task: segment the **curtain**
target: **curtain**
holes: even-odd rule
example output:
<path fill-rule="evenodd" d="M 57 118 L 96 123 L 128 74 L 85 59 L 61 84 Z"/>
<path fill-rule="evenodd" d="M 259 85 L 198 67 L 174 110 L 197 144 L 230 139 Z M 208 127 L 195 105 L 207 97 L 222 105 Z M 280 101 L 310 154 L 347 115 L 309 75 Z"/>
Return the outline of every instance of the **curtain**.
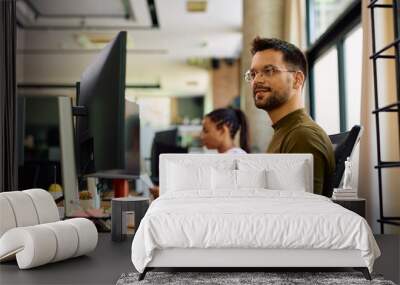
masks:
<path fill-rule="evenodd" d="M 371 111 L 375 109 L 374 96 L 373 63 L 369 58 L 372 53 L 372 42 L 371 19 L 370 9 L 367 8 L 369 0 L 362 0 L 362 9 L 363 47 L 362 86 L 361 113 L 361 124 L 364 128 L 364 132 L 360 142 L 360 159 L 358 191 L 360 197 L 366 198 L 367 202 L 367 219 L 373 230 L 376 234 L 380 232 L 380 224 L 375 220 L 379 219 L 379 205 L 378 172 L 374 167 L 377 163 L 377 142 L 375 116 Z M 397 117 L 394 113 L 381 113 L 380 117 L 381 145 L 381 159 L 388 161 L 399 160 L 399 139 Z M 400 216 L 400 169 L 393 168 L 391 169 L 383 169 L 382 173 L 383 203 L 383 211 L 385 216 Z M 393 59 L 380 59 L 378 62 L 378 79 L 379 107 L 396 102 L 396 90 L 395 63 Z M 383 9 L 375 8 L 376 49 L 378 50 L 394 40 L 393 23 L 393 14 L 391 9 Z M 400 227 L 385 225 L 385 233 L 400 232 Z M 391 4 L 391 0 L 382 1 L 382 3 Z"/>
<path fill-rule="evenodd" d="M 0 129 L 1 133 L 0 138 L 0 192 L 7 191 L 17 190 L 18 172 L 17 168 L 16 139 L 16 49 L 16 5 L 15 0 L 2 0 L 0 3 Z"/>

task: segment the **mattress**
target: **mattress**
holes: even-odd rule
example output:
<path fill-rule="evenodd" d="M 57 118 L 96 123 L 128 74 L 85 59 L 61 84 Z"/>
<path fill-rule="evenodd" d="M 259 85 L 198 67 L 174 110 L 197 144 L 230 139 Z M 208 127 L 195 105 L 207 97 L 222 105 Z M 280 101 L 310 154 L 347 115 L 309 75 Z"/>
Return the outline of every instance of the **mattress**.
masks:
<path fill-rule="evenodd" d="M 326 197 L 305 192 L 261 189 L 242 189 L 241 191 L 223 192 L 218 195 L 205 195 L 195 191 L 171 192 L 165 194 L 153 202 L 142 220 L 132 243 L 132 262 L 140 273 L 153 258 L 155 250 L 160 249 L 178 248 L 205 249 L 231 248 L 262 249 L 306 249 L 359 250 L 367 267 L 372 271 L 374 260 L 381 254 L 366 220 L 360 216 L 332 202 Z"/>

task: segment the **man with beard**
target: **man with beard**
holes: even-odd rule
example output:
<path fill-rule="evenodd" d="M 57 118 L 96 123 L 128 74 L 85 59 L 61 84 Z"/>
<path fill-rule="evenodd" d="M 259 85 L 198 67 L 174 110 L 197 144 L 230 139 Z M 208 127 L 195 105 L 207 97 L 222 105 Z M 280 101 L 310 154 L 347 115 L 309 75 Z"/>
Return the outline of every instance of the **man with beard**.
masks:
<path fill-rule="evenodd" d="M 304 110 L 302 96 L 302 90 L 307 74 L 307 62 L 303 53 L 294 45 L 278 39 L 269 39 L 256 37 L 253 41 L 251 50 L 252 56 L 251 69 L 245 73 L 245 78 L 251 85 L 255 104 L 257 108 L 265 110 L 272 120 L 274 135 L 266 152 L 271 153 L 312 153 L 314 160 L 314 193 L 330 196 L 332 191 L 331 180 L 335 167 L 334 155 L 331 142 L 324 130 L 311 119 Z"/>

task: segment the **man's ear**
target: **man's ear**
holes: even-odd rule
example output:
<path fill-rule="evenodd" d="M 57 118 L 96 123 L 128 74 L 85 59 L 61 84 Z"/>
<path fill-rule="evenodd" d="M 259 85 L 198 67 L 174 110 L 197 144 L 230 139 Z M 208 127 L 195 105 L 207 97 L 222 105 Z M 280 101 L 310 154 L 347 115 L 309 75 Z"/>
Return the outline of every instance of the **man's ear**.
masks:
<path fill-rule="evenodd" d="M 300 71 L 298 71 L 294 73 L 294 79 L 293 88 L 296 89 L 301 89 L 304 83 L 305 79 L 304 73 Z"/>

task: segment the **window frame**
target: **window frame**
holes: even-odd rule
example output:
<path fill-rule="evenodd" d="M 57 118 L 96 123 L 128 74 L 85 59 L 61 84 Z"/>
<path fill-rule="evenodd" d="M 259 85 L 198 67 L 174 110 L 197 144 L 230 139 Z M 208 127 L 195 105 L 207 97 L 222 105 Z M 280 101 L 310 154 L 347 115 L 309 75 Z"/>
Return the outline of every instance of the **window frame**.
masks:
<path fill-rule="evenodd" d="M 347 131 L 346 96 L 346 84 L 345 57 L 344 42 L 347 37 L 357 26 L 361 24 L 361 16 L 362 0 L 356 0 L 348 6 L 326 30 L 311 44 L 311 35 L 313 27 L 313 12 L 312 14 L 313 4 L 311 0 L 306 0 L 306 32 L 308 48 L 306 54 L 309 72 L 308 81 L 308 91 L 310 115 L 315 120 L 315 112 L 316 108 L 315 104 L 314 75 L 314 67 L 317 60 L 321 57 L 332 47 L 336 46 L 338 57 L 338 74 L 339 106 L 340 126 L 340 132 L 344 132 Z"/>

